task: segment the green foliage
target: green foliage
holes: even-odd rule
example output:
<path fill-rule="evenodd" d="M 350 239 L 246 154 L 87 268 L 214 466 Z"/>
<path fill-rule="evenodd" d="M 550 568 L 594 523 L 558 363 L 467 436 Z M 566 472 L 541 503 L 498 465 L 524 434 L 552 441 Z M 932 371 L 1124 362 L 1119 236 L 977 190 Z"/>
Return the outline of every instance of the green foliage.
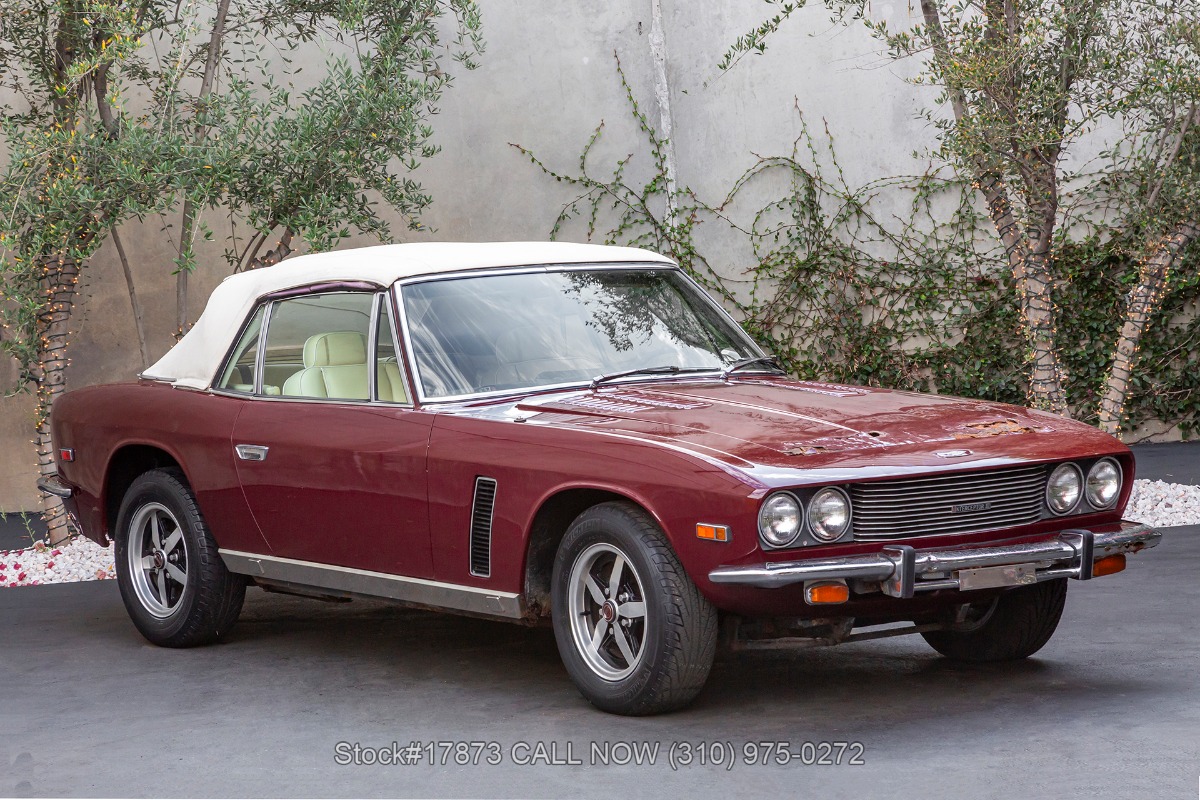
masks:
<path fill-rule="evenodd" d="M 1144 336 L 1174 282 L 1173 261 L 1200 233 L 1200 8 L 1198 0 L 983 0 L 922 0 L 899 25 L 870 19 L 866 0 L 823 0 L 837 16 L 859 18 L 893 59 L 916 58 L 921 66 L 913 82 L 940 88 L 935 108 L 925 112 L 937 140 L 936 154 L 979 189 L 1007 255 L 1018 305 L 1014 325 L 1023 334 L 1030 404 L 1062 414 L 1101 391 L 1098 425 L 1112 432 L 1123 422 Z M 1093 343 L 1087 356 L 1058 340 L 1070 313 L 1059 311 L 1096 284 L 1073 287 L 1070 263 L 1054 256 L 1069 238 L 1060 233 L 1063 222 L 1081 222 L 1101 231 L 1099 241 L 1141 236 L 1134 252 L 1141 268 L 1124 282 L 1124 301 L 1105 305 L 1124 325 L 1112 345 L 1109 372 L 1102 385 L 1067 390 L 1066 362 L 1083 359 L 1084 370 L 1105 358 Z M 1100 213 L 1072 220 L 1062 203 L 1078 179 L 1063 163 L 1080 137 L 1105 125 L 1124 125 L 1126 134 L 1107 154 L 1112 160 L 1081 193 Z M 733 43 L 721 66 L 726 68 L 748 53 L 763 52 L 768 40 L 802 4 L 768 1 L 781 11 Z"/>
<path fill-rule="evenodd" d="M 39 382 L 51 324 L 63 329 L 70 315 L 77 272 L 120 224 L 178 208 L 222 208 L 252 233 L 230 244 L 230 261 L 246 265 L 274 232 L 301 236 L 313 249 L 327 249 L 356 229 L 386 240 L 391 235 L 380 211 L 385 204 L 399 210 L 414 228 L 430 199 L 411 175 L 420 160 L 434 155 L 429 120 L 451 79 L 444 63 L 448 57 L 471 69 L 481 48 L 479 12 L 472 0 L 412 0 L 386 4 L 363 0 L 241 0 L 180 4 L 166 0 L 0 0 L 0 88 L 11 98 L 0 121 L 7 159 L 0 180 L 0 314 L 4 327 L 0 347 L 20 365 L 18 389 Z M 194 265 L 190 229 L 183 237 L 177 269 L 190 270 Z M 325 62 L 315 79 L 302 74 L 304 62 L 323 50 Z"/>
<path fill-rule="evenodd" d="M 976 207 L 971 186 L 936 175 L 919 175 L 852 186 L 844 179 L 829 130 L 817 137 L 801 118 L 801 132 L 790 155 L 757 159 L 719 203 L 708 203 L 685 187 L 675 196 L 676 224 L 669 223 L 663 141 L 648 122 L 618 64 L 618 72 L 644 141 L 606 174 L 597 175 L 590 158 L 603 132 L 603 122 L 586 144 L 576 172 L 555 171 L 524 146 L 513 145 L 547 175 L 579 192 L 553 222 L 551 237 L 579 224 L 588 239 L 653 249 L 671 256 L 723 301 L 760 343 L 780 357 L 793 375 L 803 378 L 930 391 L 1021 404 L 1026 397 L 1027 383 L 1016 293 L 993 229 Z M 1119 229 L 1107 229 L 1076 242 L 1061 234 L 1051 255 L 1064 278 L 1059 330 L 1070 401 L 1078 419 L 1093 420 L 1121 320 L 1125 292 L 1138 275 L 1137 238 Z M 1142 345 L 1143 369 L 1128 404 L 1129 429 L 1150 418 L 1179 424 L 1190 433 L 1200 417 L 1200 320 L 1183 312 L 1200 304 L 1200 281 L 1194 270 L 1200 247 L 1187 256 L 1188 267 L 1153 319 Z M 697 242 L 714 240 L 706 225 L 743 246 L 747 266 L 711 263 Z M 765 204 L 740 213 L 752 186 L 766 192 L 782 183 L 788 191 Z M 904 212 L 893 210 L 898 197 Z"/>
<path fill-rule="evenodd" d="M 177 142 L 144 126 L 118 131 L 124 87 L 112 65 L 133 58 L 146 27 L 144 17 L 114 3 L 79 0 L 67 3 L 0 3 L 0 87 L 14 93 L 24 107 L 6 107 L 0 126 L 9 159 L 0 181 L 0 249 L 9 255 L 0 269 L 0 318 L 3 322 L 0 350 L 17 359 L 20 387 L 38 379 L 39 352 L 47 346 L 45 319 L 69 313 L 69 300 L 53 293 L 53 279 L 65 266 L 85 262 L 119 223 L 161 209 L 177 184 L 181 155 Z M 63 279 L 69 294 L 73 292 L 74 278 Z"/>
<path fill-rule="evenodd" d="M 472 0 L 409 0 L 403 3 L 379 3 L 356 0 L 281 3 L 246 0 L 231 7 L 229 54 L 219 76 L 224 81 L 193 118 L 189 117 L 190 99 L 186 94 L 164 101 L 164 107 L 179 125 L 204 128 L 200 150 L 213 170 L 206 183 L 198 182 L 191 197 L 198 206 L 220 206 L 253 230 L 247 242 L 232 242 L 227 254 L 232 264 L 244 269 L 267 237 L 278 230 L 300 235 L 313 250 L 327 250 L 355 231 L 389 241 L 392 235 L 380 209 L 390 206 L 418 229 L 420 214 L 432 200 L 411 176 L 421 161 L 436 154 L 429 120 L 451 79 L 442 60 L 447 56 L 473 70 L 482 47 L 479 12 Z M 305 87 L 298 49 L 315 39 L 334 44 L 318 80 Z M 453 40 L 443 42 L 441 18 L 448 15 L 455 20 Z M 194 44 L 184 42 L 181 50 L 199 52 Z"/>

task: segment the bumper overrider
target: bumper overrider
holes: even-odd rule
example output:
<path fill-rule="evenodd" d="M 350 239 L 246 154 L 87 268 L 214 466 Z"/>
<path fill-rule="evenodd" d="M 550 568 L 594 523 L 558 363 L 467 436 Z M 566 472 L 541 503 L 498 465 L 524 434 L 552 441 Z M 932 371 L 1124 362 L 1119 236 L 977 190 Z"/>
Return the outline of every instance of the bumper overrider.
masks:
<path fill-rule="evenodd" d="M 73 494 L 73 489 L 69 486 L 62 482 L 56 472 L 42 476 L 37 482 L 37 486 L 42 493 L 59 497 L 65 499 L 70 498 Z"/>
<path fill-rule="evenodd" d="M 861 590 L 880 590 L 891 597 L 910 598 L 916 593 L 943 589 L 968 590 L 1032 584 L 1058 578 L 1091 579 L 1096 561 L 1156 546 L 1162 534 L 1147 525 L 1122 521 L 1119 531 L 1098 532 L 1082 529 L 1067 529 L 1048 539 L 1020 544 L 965 548 L 919 549 L 906 545 L 885 546 L 880 553 L 735 566 L 719 567 L 708 574 L 711 582 L 773 588 L 817 581 L 844 581 Z"/>

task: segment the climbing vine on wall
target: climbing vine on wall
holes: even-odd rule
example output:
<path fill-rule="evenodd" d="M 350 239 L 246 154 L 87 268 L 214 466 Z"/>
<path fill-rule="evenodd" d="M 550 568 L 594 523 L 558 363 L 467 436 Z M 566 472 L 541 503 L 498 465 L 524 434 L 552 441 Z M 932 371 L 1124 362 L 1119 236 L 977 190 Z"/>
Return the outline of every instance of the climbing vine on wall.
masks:
<path fill-rule="evenodd" d="M 1016 298 L 999 244 L 971 186 L 943 173 L 893 177 L 853 187 L 844 176 L 829 129 L 813 130 L 797 109 L 800 133 L 788 155 L 756 158 L 720 201 L 706 201 L 684 186 L 668 199 L 664 143 L 650 124 L 618 62 L 617 70 L 641 138 L 639 149 L 598 173 L 593 153 L 605 130 L 601 122 L 585 146 L 575 171 L 555 170 L 524 145 L 513 145 L 548 177 L 577 191 L 552 224 L 552 238 L 579 229 L 590 240 L 648 248 L 671 256 L 724 302 L 750 332 L 797 376 L 1024 403 L 1027 385 Z M 1120 324 L 1123 298 L 1138 271 L 1136 234 L 1102 229 L 1077 242 L 1060 234 L 1053 254 L 1065 277 L 1060 310 L 1061 350 L 1072 414 L 1092 422 Z M 1186 437 L 1200 425 L 1200 286 L 1195 267 L 1200 252 L 1189 252 L 1172 290 L 1150 324 L 1127 413 L 1127 432 L 1152 419 L 1180 425 Z M 742 253 L 716 260 L 717 241 L 722 253 Z M 774 197 L 760 206 L 751 197 Z"/>

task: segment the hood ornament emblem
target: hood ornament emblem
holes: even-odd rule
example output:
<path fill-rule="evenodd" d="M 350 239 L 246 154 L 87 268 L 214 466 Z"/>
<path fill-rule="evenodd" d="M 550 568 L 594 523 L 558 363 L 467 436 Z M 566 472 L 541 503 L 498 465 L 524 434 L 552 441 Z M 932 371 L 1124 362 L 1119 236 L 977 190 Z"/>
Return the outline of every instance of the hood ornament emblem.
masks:
<path fill-rule="evenodd" d="M 956 449 L 954 450 L 935 451 L 935 455 L 940 458 L 948 459 L 968 456 L 973 454 L 973 451 L 966 449 Z"/>

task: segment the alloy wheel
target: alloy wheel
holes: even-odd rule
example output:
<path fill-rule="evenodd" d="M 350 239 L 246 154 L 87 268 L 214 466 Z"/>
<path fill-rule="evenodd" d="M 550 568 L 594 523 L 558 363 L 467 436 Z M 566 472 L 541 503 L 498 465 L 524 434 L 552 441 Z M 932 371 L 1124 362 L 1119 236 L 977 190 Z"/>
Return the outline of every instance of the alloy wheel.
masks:
<path fill-rule="evenodd" d="M 147 611 L 156 618 L 165 619 L 174 613 L 182 600 L 188 584 L 188 551 L 183 531 L 174 514 L 164 505 L 150 502 L 139 509 L 130 524 L 127 551 L 131 581 L 138 600 Z"/>
<path fill-rule="evenodd" d="M 571 628 L 576 648 L 592 671 L 605 680 L 615 682 L 623 679 L 633 672 L 642 659 L 646 639 L 647 607 L 641 578 L 625 553 L 611 544 L 599 543 L 586 548 L 574 562 L 569 579 L 569 597 Z"/>

